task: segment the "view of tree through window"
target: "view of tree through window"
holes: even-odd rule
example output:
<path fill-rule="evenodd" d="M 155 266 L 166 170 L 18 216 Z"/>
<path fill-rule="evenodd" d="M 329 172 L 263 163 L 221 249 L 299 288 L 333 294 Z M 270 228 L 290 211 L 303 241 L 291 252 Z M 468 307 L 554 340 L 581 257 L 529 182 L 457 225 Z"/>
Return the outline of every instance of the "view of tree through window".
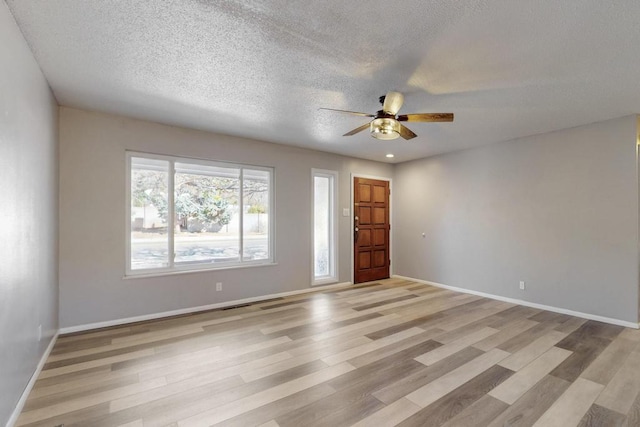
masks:
<path fill-rule="evenodd" d="M 167 233 L 167 218 L 169 161 L 152 159 L 132 158 L 131 171 L 131 269 L 165 268 L 169 266 L 169 241 Z"/>
<path fill-rule="evenodd" d="M 191 265 L 201 268 L 207 264 L 214 266 L 271 260 L 269 237 L 271 170 L 208 162 L 136 157 L 131 156 L 131 209 L 130 270 L 186 268 Z M 170 207 L 169 193 L 173 195 L 173 202 Z"/>

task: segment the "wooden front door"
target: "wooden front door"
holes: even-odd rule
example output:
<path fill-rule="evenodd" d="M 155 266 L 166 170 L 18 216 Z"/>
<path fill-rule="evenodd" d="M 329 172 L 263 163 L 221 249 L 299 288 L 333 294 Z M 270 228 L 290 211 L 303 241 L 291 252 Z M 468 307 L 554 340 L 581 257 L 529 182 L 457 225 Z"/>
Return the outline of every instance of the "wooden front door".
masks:
<path fill-rule="evenodd" d="M 361 178 L 355 177 L 354 182 L 354 282 L 358 283 L 388 278 L 390 269 L 389 236 L 390 232 L 389 211 L 389 181 Z"/>

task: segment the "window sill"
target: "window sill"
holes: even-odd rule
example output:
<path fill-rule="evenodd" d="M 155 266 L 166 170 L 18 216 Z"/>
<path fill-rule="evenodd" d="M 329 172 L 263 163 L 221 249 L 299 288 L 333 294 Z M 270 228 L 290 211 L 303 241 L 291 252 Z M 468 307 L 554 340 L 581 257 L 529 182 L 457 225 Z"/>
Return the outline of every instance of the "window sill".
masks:
<path fill-rule="evenodd" d="M 338 278 L 334 277 L 330 277 L 332 278 L 325 278 L 313 281 L 311 285 L 312 287 L 338 283 Z"/>
<path fill-rule="evenodd" d="M 210 273 L 218 271 L 265 267 L 277 266 L 278 262 L 271 262 L 269 263 L 265 263 L 242 265 L 225 266 L 212 268 L 191 269 L 164 271 L 157 271 L 146 273 L 141 273 L 125 274 L 122 280 L 140 279 L 189 274 L 200 273 Z"/>

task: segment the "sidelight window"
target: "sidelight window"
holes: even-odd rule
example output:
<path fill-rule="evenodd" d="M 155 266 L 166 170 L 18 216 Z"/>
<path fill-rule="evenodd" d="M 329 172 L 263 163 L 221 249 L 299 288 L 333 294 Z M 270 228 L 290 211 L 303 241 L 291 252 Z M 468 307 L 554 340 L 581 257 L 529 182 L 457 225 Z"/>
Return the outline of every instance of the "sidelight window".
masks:
<path fill-rule="evenodd" d="M 319 284 L 328 283 L 337 281 L 337 256 L 336 252 L 337 230 L 336 218 L 337 200 L 337 172 L 313 169 L 312 171 L 313 185 L 312 193 L 313 231 L 313 284 Z"/>

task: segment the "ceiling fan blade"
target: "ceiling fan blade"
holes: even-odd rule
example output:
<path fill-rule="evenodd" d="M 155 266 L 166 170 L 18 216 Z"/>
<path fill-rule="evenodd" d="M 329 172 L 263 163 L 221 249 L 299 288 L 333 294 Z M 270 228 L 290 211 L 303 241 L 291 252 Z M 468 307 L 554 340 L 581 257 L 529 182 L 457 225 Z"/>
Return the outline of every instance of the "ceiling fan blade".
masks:
<path fill-rule="evenodd" d="M 325 110 L 338 112 L 343 113 L 360 116 L 367 117 L 375 117 L 375 115 L 366 113 L 356 112 L 352 111 L 335 109 L 327 108 L 318 108 L 321 110 Z"/>
<path fill-rule="evenodd" d="M 408 140 L 416 137 L 417 135 L 412 131 L 405 126 L 401 124 L 400 125 L 400 136 L 406 140 Z"/>
<path fill-rule="evenodd" d="M 370 127 L 370 123 L 367 123 L 363 125 L 344 134 L 343 136 L 351 136 L 360 132 Z"/>
<path fill-rule="evenodd" d="M 401 93 L 391 91 L 386 94 L 383 105 L 383 111 L 384 111 L 395 116 L 403 104 L 404 98 Z"/>
<path fill-rule="evenodd" d="M 414 114 L 398 115 L 397 118 L 398 121 L 416 122 L 452 122 L 454 119 L 454 113 L 423 113 L 421 114 Z"/>

